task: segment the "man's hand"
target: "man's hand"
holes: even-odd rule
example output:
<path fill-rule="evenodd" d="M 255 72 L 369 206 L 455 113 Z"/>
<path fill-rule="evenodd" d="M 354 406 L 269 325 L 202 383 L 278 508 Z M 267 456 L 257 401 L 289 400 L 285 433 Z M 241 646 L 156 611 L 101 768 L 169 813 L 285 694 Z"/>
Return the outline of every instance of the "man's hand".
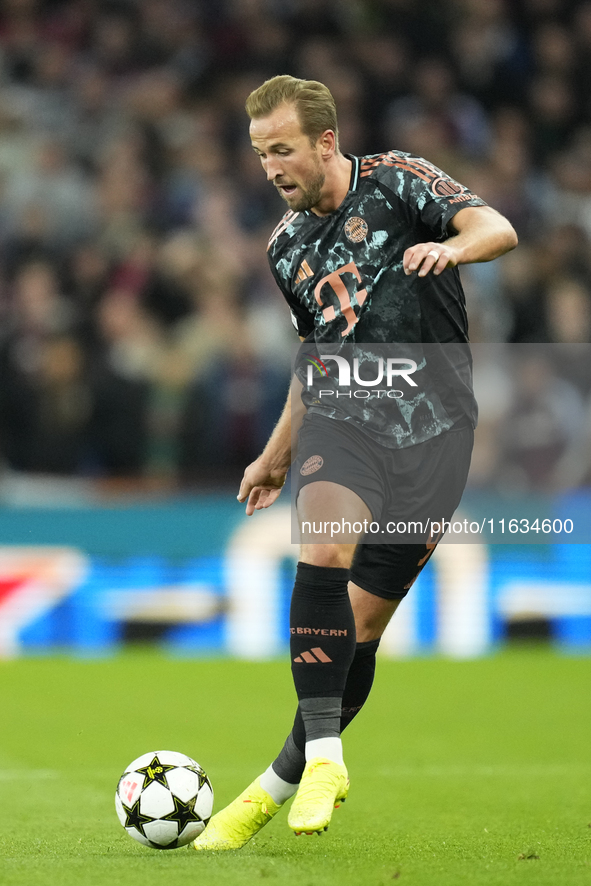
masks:
<path fill-rule="evenodd" d="M 456 251 L 448 242 L 439 243 L 435 242 L 420 243 L 408 248 L 405 252 L 403 258 L 403 265 L 404 271 L 408 275 L 418 270 L 418 277 L 425 277 L 431 270 L 434 275 L 439 275 L 446 267 L 455 267 L 459 259 Z"/>
<path fill-rule="evenodd" d="M 516 233 L 509 221 L 489 206 L 463 207 L 454 215 L 447 226 L 452 236 L 440 243 L 435 242 L 419 243 L 407 249 L 403 257 L 403 268 L 407 275 L 417 271 L 419 277 L 425 277 L 431 270 L 434 275 L 439 275 L 444 269 L 474 262 L 486 262 L 495 259 L 516 247 L 518 241 Z"/>
<path fill-rule="evenodd" d="M 274 503 L 280 494 L 286 479 L 287 470 L 275 469 L 270 469 L 261 456 L 247 467 L 242 480 L 237 498 L 241 502 L 247 501 L 246 508 L 246 513 L 249 517 L 256 510 L 267 508 Z"/>

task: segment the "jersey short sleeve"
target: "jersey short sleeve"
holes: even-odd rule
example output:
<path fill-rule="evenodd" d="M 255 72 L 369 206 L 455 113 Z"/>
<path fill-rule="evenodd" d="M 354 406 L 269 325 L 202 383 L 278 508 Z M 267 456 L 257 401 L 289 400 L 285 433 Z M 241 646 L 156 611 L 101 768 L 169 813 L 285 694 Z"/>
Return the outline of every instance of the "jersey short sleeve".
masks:
<path fill-rule="evenodd" d="M 271 272 L 290 309 L 291 321 L 296 331 L 301 338 L 306 338 L 315 330 L 315 316 L 301 300 L 294 294 L 292 275 L 292 252 L 290 245 L 296 230 L 296 223 L 301 224 L 303 218 L 301 213 L 289 210 L 285 214 L 271 235 L 267 249 L 267 255 Z"/>
<path fill-rule="evenodd" d="M 275 264 L 270 258 L 269 263 L 272 274 L 289 307 L 292 324 L 300 337 L 305 338 L 313 332 L 315 327 L 314 317 L 309 310 L 294 297 L 292 292 L 287 287 L 284 281 L 279 273 Z"/>
<path fill-rule="evenodd" d="M 373 175 L 385 194 L 388 190 L 405 204 L 413 215 L 417 213 L 422 223 L 434 232 L 436 239 L 444 239 L 448 234 L 447 226 L 449 222 L 458 211 L 467 206 L 483 206 L 488 205 L 467 187 L 454 179 L 428 161 L 402 152 L 392 151 L 387 154 L 372 158 L 364 158 L 361 169 L 361 175 Z"/>

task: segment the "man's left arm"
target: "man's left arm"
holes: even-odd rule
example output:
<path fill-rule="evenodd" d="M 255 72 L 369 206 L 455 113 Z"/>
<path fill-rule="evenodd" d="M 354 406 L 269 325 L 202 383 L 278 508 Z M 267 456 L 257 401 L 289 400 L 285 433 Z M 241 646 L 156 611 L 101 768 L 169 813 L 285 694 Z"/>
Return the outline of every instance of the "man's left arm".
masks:
<path fill-rule="evenodd" d="M 469 206 L 458 211 L 449 222 L 449 226 L 455 233 L 442 243 L 435 241 L 417 244 L 404 251 L 403 264 L 406 275 L 418 271 L 418 276 L 424 277 L 430 272 L 437 276 L 445 269 L 461 264 L 490 261 L 515 248 L 518 241 L 517 234 L 508 220 L 495 210 L 488 206 Z"/>

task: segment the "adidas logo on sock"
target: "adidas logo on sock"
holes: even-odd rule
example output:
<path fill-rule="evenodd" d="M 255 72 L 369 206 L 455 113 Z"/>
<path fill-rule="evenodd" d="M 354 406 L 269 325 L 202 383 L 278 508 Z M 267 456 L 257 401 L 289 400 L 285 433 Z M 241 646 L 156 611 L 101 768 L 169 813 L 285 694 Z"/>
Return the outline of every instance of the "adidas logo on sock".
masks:
<path fill-rule="evenodd" d="M 332 660 L 320 647 L 316 647 L 308 651 L 302 652 L 300 656 L 295 657 L 293 661 L 297 663 L 325 663 L 332 662 Z"/>

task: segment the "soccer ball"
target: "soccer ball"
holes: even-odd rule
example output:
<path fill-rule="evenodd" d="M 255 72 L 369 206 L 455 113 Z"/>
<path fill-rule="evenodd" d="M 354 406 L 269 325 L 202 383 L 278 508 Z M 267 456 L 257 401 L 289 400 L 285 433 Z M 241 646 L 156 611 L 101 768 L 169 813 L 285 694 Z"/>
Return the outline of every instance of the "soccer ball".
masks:
<path fill-rule="evenodd" d="M 131 837 L 143 845 L 157 849 L 172 849 L 186 845 L 196 838 L 205 828 L 211 816 L 213 807 L 213 789 L 205 772 L 195 760 L 181 753 L 170 751 L 158 751 L 144 754 L 131 763 L 120 778 L 115 795 L 115 806 L 120 822 Z"/>

